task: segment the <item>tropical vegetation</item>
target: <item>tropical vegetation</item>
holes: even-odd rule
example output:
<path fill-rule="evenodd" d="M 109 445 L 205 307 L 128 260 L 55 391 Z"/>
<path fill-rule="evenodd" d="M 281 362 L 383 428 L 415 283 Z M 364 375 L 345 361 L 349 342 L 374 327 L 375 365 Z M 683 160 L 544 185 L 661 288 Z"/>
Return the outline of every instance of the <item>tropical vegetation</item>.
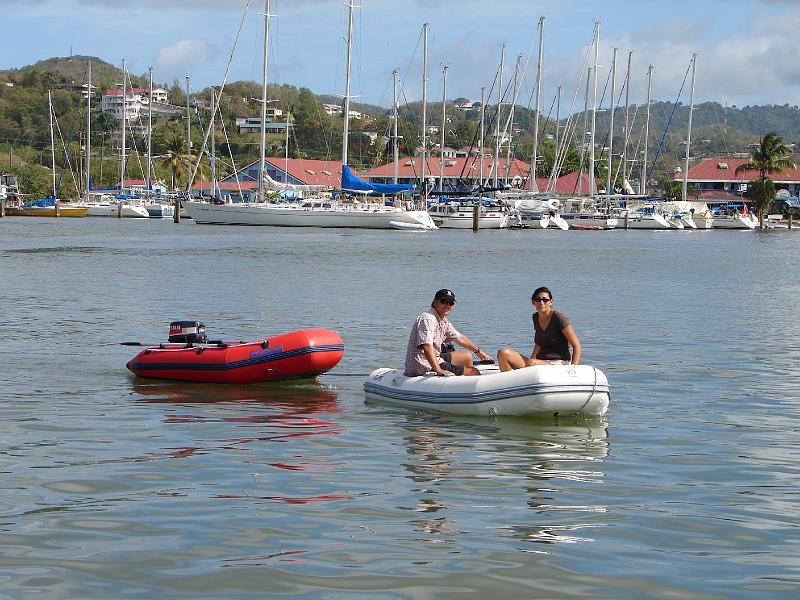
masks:
<path fill-rule="evenodd" d="M 76 170 L 82 167 L 82 148 L 85 144 L 85 101 L 79 93 L 90 57 L 79 56 L 68 59 L 50 59 L 22 69 L 0 72 L 0 171 L 32 169 L 31 182 L 41 168 L 49 169 L 50 140 L 48 126 L 47 91 L 51 89 L 62 136 L 56 143 L 58 170 L 69 162 Z M 289 119 L 293 126 L 288 140 L 281 134 L 267 135 L 268 156 L 338 160 L 341 150 L 341 116 L 327 114 L 324 104 L 340 104 L 340 98 L 314 94 L 310 89 L 275 83 L 267 88 L 271 106 L 284 111 L 279 120 Z M 727 155 L 746 149 L 758 124 L 765 122 L 794 139 L 800 139 L 800 110 L 797 106 L 749 107 L 739 108 L 707 103 L 696 106 L 692 156 Z M 211 88 L 192 92 L 192 102 L 199 109 L 192 116 L 193 150 L 186 148 L 185 91 L 178 82 L 157 85 L 168 89 L 170 102 L 181 110 L 172 118 L 157 118 L 153 133 L 153 177 L 165 180 L 171 188 L 185 186 L 190 163 L 197 163 L 201 132 L 208 122 Z M 258 133 L 239 133 L 234 127 L 234 118 L 260 116 L 260 84 L 245 81 L 228 83 L 219 102 L 226 133 L 215 132 L 218 175 L 224 176 L 258 159 Z M 384 107 L 354 102 L 351 108 L 361 112 L 365 118 L 351 120 L 348 155 L 354 167 L 364 170 L 390 161 L 394 150 L 390 144 L 391 116 Z M 664 182 L 658 188 L 669 193 L 672 170 L 680 161 L 688 107 L 679 105 L 672 115 L 673 103 L 654 102 L 651 107 L 650 161 L 658 155 L 652 181 Z M 91 178 L 95 186 L 115 186 L 120 181 L 119 123 L 111 114 L 99 112 L 99 97 L 93 105 Z M 444 145 L 455 148 L 478 147 L 481 105 L 458 97 L 447 104 Z M 556 136 L 564 136 L 566 121 L 562 119 L 558 128 L 551 108 L 541 114 L 537 172 L 541 177 L 550 174 L 556 159 Z M 399 151 L 402 156 L 412 156 L 421 145 L 422 103 L 408 102 L 400 109 Z M 514 115 L 514 143 L 510 154 L 528 164 L 532 155 L 534 111 L 517 105 Z M 632 106 L 628 159 L 636 172 L 641 170 L 643 107 Z M 125 178 L 143 179 L 145 142 L 140 133 L 128 137 L 129 156 Z M 92 57 L 93 84 L 100 90 L 112 88 L 121 80 L 121 72 L 114 66 Z M 605 180 L 609 111 L 598 112 L 597 175 Z M 615 113 L 613 172 L 618 174 L 623 135 L 624 110 L 620 106 Z M 561 171 L 565 173 L 585 168 L 587 157 L 574 143 L 567 150 Z M 491 148 L 496 108 L 488 104 L 485 111 L 485 146 Z M 60 196 L 68 199 L 79 193 L 65 176 Z M 440 111 L 429 108 L 428 124 L 442 127 Z M 439 135 L 428 136 L 429 152 L 438 156 Z M 196 177 L 209 176 L 208 157 L 203 156 Z M 571 128 L 582 131 L 583 115 L 578 113 Z M 133 86 L 146 87 L 145 78 L 131 77 Z M 668 119 L 672 118 L 671 132 L 661 138 Z M 615 187 L 622 188 L 621 178 L 615 180 Z"/>
<path fill-rule="evenodd" d="M 767 175 L 785 174 L 786 169 L 792 169 L 796 167 L 795 161 L 791 160 L 792 149 L 784 143 L 782 138 L 772 131 L 761 137 L 759 144 L 753 148 L 749 161 L 736 168 L 735 175 L 756 170 L 759 174 L 759 178 L 749 182 L 747 196 L 752 199 L 759 218 L 761 227 L 763 228 L 764 214 L 775 197 L 775 188 L 774 183 Z"/>

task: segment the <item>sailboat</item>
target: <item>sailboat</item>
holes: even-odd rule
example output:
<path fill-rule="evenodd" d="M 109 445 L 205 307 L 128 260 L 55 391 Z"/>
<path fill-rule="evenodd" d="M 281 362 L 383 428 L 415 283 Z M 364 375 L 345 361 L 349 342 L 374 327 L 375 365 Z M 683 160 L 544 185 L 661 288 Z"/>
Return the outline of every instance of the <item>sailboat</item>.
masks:
<path fill-rule="evenodd" d="M 115 198 L 108 194 L 91 194 L 91 187 L 91 109 L 92 87 L 91 60 L 88 65 L 87 99 L 86 146 L 85 169 L 86 167 L 85 196 L 82 206 L 86 208 L 87 216 L 94 217 L 137 218 L 147 218 L 149 215 L 143 207 L 129 204 L 123 200 Z M 123 82 L 123 115 L 125 110 L 125 86 Z M 123 78 L 127 77 L 126 68 L 123 60 Z"/>
<path fill-rule="evenodd" d="M 300 203 L 281 203 L 275 204 L 265 201 L 266 171 L 265 167 L 266 101 L 269 36 L 270 0 L 265 0 L 265 38 L 263 60 L 261 139 L 259 181 L 259 202 L 251 202 L 216 204 L 196 201 L 185 201 L 184 206 L 192 219 L 199 224 L 253 225 L 297 227 L 345 227 L 379 229 L 417 229 L 428 230 L 437 228 L 426 211 L 408 210 L 397 201 L 388 206 L 383 200 L 379 203 L 362 201 L 346 202 L 320 196 L 311 197 Z M 354 4 L 352 0 L 348 3 L 349 13 L 347 55 L 346 88 L 343 115 L 344 126 L 341 188 L 343 193 L 348 192 L 365 197 L 369 194 L 395 195 L 411 189 L 409 185 L 375 184 L 361 179 L 353 173 L 347 163 L 350 102 L 350 71 L 352 55 L 353 15 Z"/>
<path fill-rule="evenodd" d="M 55 159 L 54 112 L 52 104 L 52 94 L 48 91 L 49 120 L 51 144 L 52 176 L 52 197 L 24 204 L 19 207 L 9 208 L 7 214 L 15 216 L 62 217 L 84 217 L 87 213 L 87 208 L 79 206 L 73 206 L 62 204 L 57 196 L 56 170 Z"/>

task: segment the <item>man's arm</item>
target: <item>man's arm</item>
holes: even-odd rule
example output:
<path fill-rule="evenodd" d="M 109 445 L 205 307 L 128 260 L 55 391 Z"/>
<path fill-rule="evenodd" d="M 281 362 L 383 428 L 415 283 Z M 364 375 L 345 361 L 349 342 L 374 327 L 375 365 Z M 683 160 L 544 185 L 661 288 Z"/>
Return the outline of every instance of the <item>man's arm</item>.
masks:
<path fill-rule="evenodd" d="M 423 350 L 425 357 L 431 366 L 431 370 L 435 372 L 438 375 L 442 375 L 449 376 L 454 374 L 450 372 L 442 370 L 440 367 L 432 344 L 427 343 L 419 345 Z"/>
<path fill-rule="evenodd" d="M 492 357 L 488 355 L 480 349 L 480 347 L 471 340 L 464 334 L 460 334 L 455 340 L 459 345 L 473 352 L 482 360 L 492 360 Z"/>

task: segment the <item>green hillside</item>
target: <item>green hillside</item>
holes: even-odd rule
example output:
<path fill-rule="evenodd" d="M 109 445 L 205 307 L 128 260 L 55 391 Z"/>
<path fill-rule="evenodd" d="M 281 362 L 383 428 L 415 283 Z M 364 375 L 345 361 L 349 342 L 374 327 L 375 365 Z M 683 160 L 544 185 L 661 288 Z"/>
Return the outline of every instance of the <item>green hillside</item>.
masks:
<path fill-rule="evenodd" d="M 80 98 L 79 85 L 85 81 L 88 62 L 92 60 L 93 84 L 103 90 L 121 82 L 120 68 L 94 57 L 77 56 L 47 60 L 18 69 L 0 72 L 0 169 L 38 173 L 28 180 L 47 179 L 50 143 L 46 92 L 51 91 L 63 142 L 56 143 L 61 165 L 66 144 L 73 170 L 81 167 L 81 140 L 85 135 L 85 102 Z M 800 107 L 787 105 L 735 107 L 711 102 L 698 104 L 693 117 L 692 157 L 745 153 L 759 136 L 773 130 L 788 143 L 800 143 Z M 323 104 L 340 104 L 342 99 L 286 84 L 269 86 L 270 105 L 284 111 L 281 121 L 289 114 L 294 127 L 288 146 L 289 156 L 336 160 L 341 155 L 341 117 L 326 114 Z M 234 118 L 260 115 L 260 84 L 244 81 L 228 83 L 220 103 L 226 131 L 216 132 L 218 171 L 224 175 L 257 159 L 259 142 L 257 133 L 237 133 Z M 157 84 L 170 90 L 170 103 L 182 108 L 178 115 L 156 120 L 153 137 L 156 176 L 176 185 L 185 185 L 186 143 L 185 92 L 176 82 L 171 86 Z M 655 173 L 665 179 L 684 156 L 688 106 L 656 101 L 651 106 L 649 158 L 659 157 Z M 360 111 L 365 118 L 351 121 L 349 160 L 358 169 L 370 168 L 388 161 L 391 153 L 386 141 L 391 125 L 387 108 L 354 102 L 351 109 Z M 92 106 L 92 178 L 96 185 L 113 185 L 119 180 L 118 142 L 119 123 L 111 115 L 99 113 L 99 97 Z M 477 144 L 481 108 L 460 109 L 449 102 L 445 145 L 458 148 Z M 421 145 L 421 102 L 414 102 L 400 108 L 401 153 L 410 154 Z M 515 107 L 513 153 L 517 158 L 529 162 L 532 152 L 534 112 L 525 106 Z M 540 137 L 541 173 L 548 173 L 553 163 L 555 123 L 543 108 Z M 210 88 L 195 93 L 200 109 L 192 121 L 194 149 L 199 145 L 200 133 L 209 117 Z M 641 152 L 645 109 L 632 105 L 629 157 Z M 141 178 L 145 143 L 140 135 L 132 135 L 127 177 Z M 608 135 L 609 111 L 597 114 L 598 159 L 601 166 Z M 624 110 L 620 107 L 615 114 L 614 160 L 623 144 Z M 269 155 L 283 156 L 287 148 L 283 135 L 271 134 L 267 143 Z M 564 166 L 565 171 L 579 168 L 581 154 L 573 141 Z M 583 114 L 576 114 L 571 121 L 562 118 L 559 130 L 583 131 Z M 495 107 L 486 106 L 486 146 L 492 145 L 490 133 L 494 130 Z M 430 125 L 442 124 L 438 102 L 427 110 Z M 428 137 L 434 155 L 438 152 L 438 134 Z M 134 86 L 147 86 L 143 77 L 132 77 Z M 77 192 L 66 187 L 62 193 L 65 198 Z M 500 123 L 505 123 L 509 107 L 505 107 Z M 203 164 L 200 177 L 210 170 Z"/>

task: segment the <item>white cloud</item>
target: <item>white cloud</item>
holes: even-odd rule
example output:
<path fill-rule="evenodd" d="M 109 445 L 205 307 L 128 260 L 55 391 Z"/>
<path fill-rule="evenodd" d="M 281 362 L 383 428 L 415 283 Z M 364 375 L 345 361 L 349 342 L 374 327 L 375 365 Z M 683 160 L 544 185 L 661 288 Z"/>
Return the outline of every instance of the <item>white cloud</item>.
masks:
<path fill-rule="evenodd" d="M 191 71 L 193 67 L 205 64 L 215 52 L 205 41 L 196 39 L 187 39 L 178 41 L 170 45 L 159 49 L 154 60 L 154 66 L 158 71 L 160 76 L 164 75 L 168 77 L 180 77 Z"/>

